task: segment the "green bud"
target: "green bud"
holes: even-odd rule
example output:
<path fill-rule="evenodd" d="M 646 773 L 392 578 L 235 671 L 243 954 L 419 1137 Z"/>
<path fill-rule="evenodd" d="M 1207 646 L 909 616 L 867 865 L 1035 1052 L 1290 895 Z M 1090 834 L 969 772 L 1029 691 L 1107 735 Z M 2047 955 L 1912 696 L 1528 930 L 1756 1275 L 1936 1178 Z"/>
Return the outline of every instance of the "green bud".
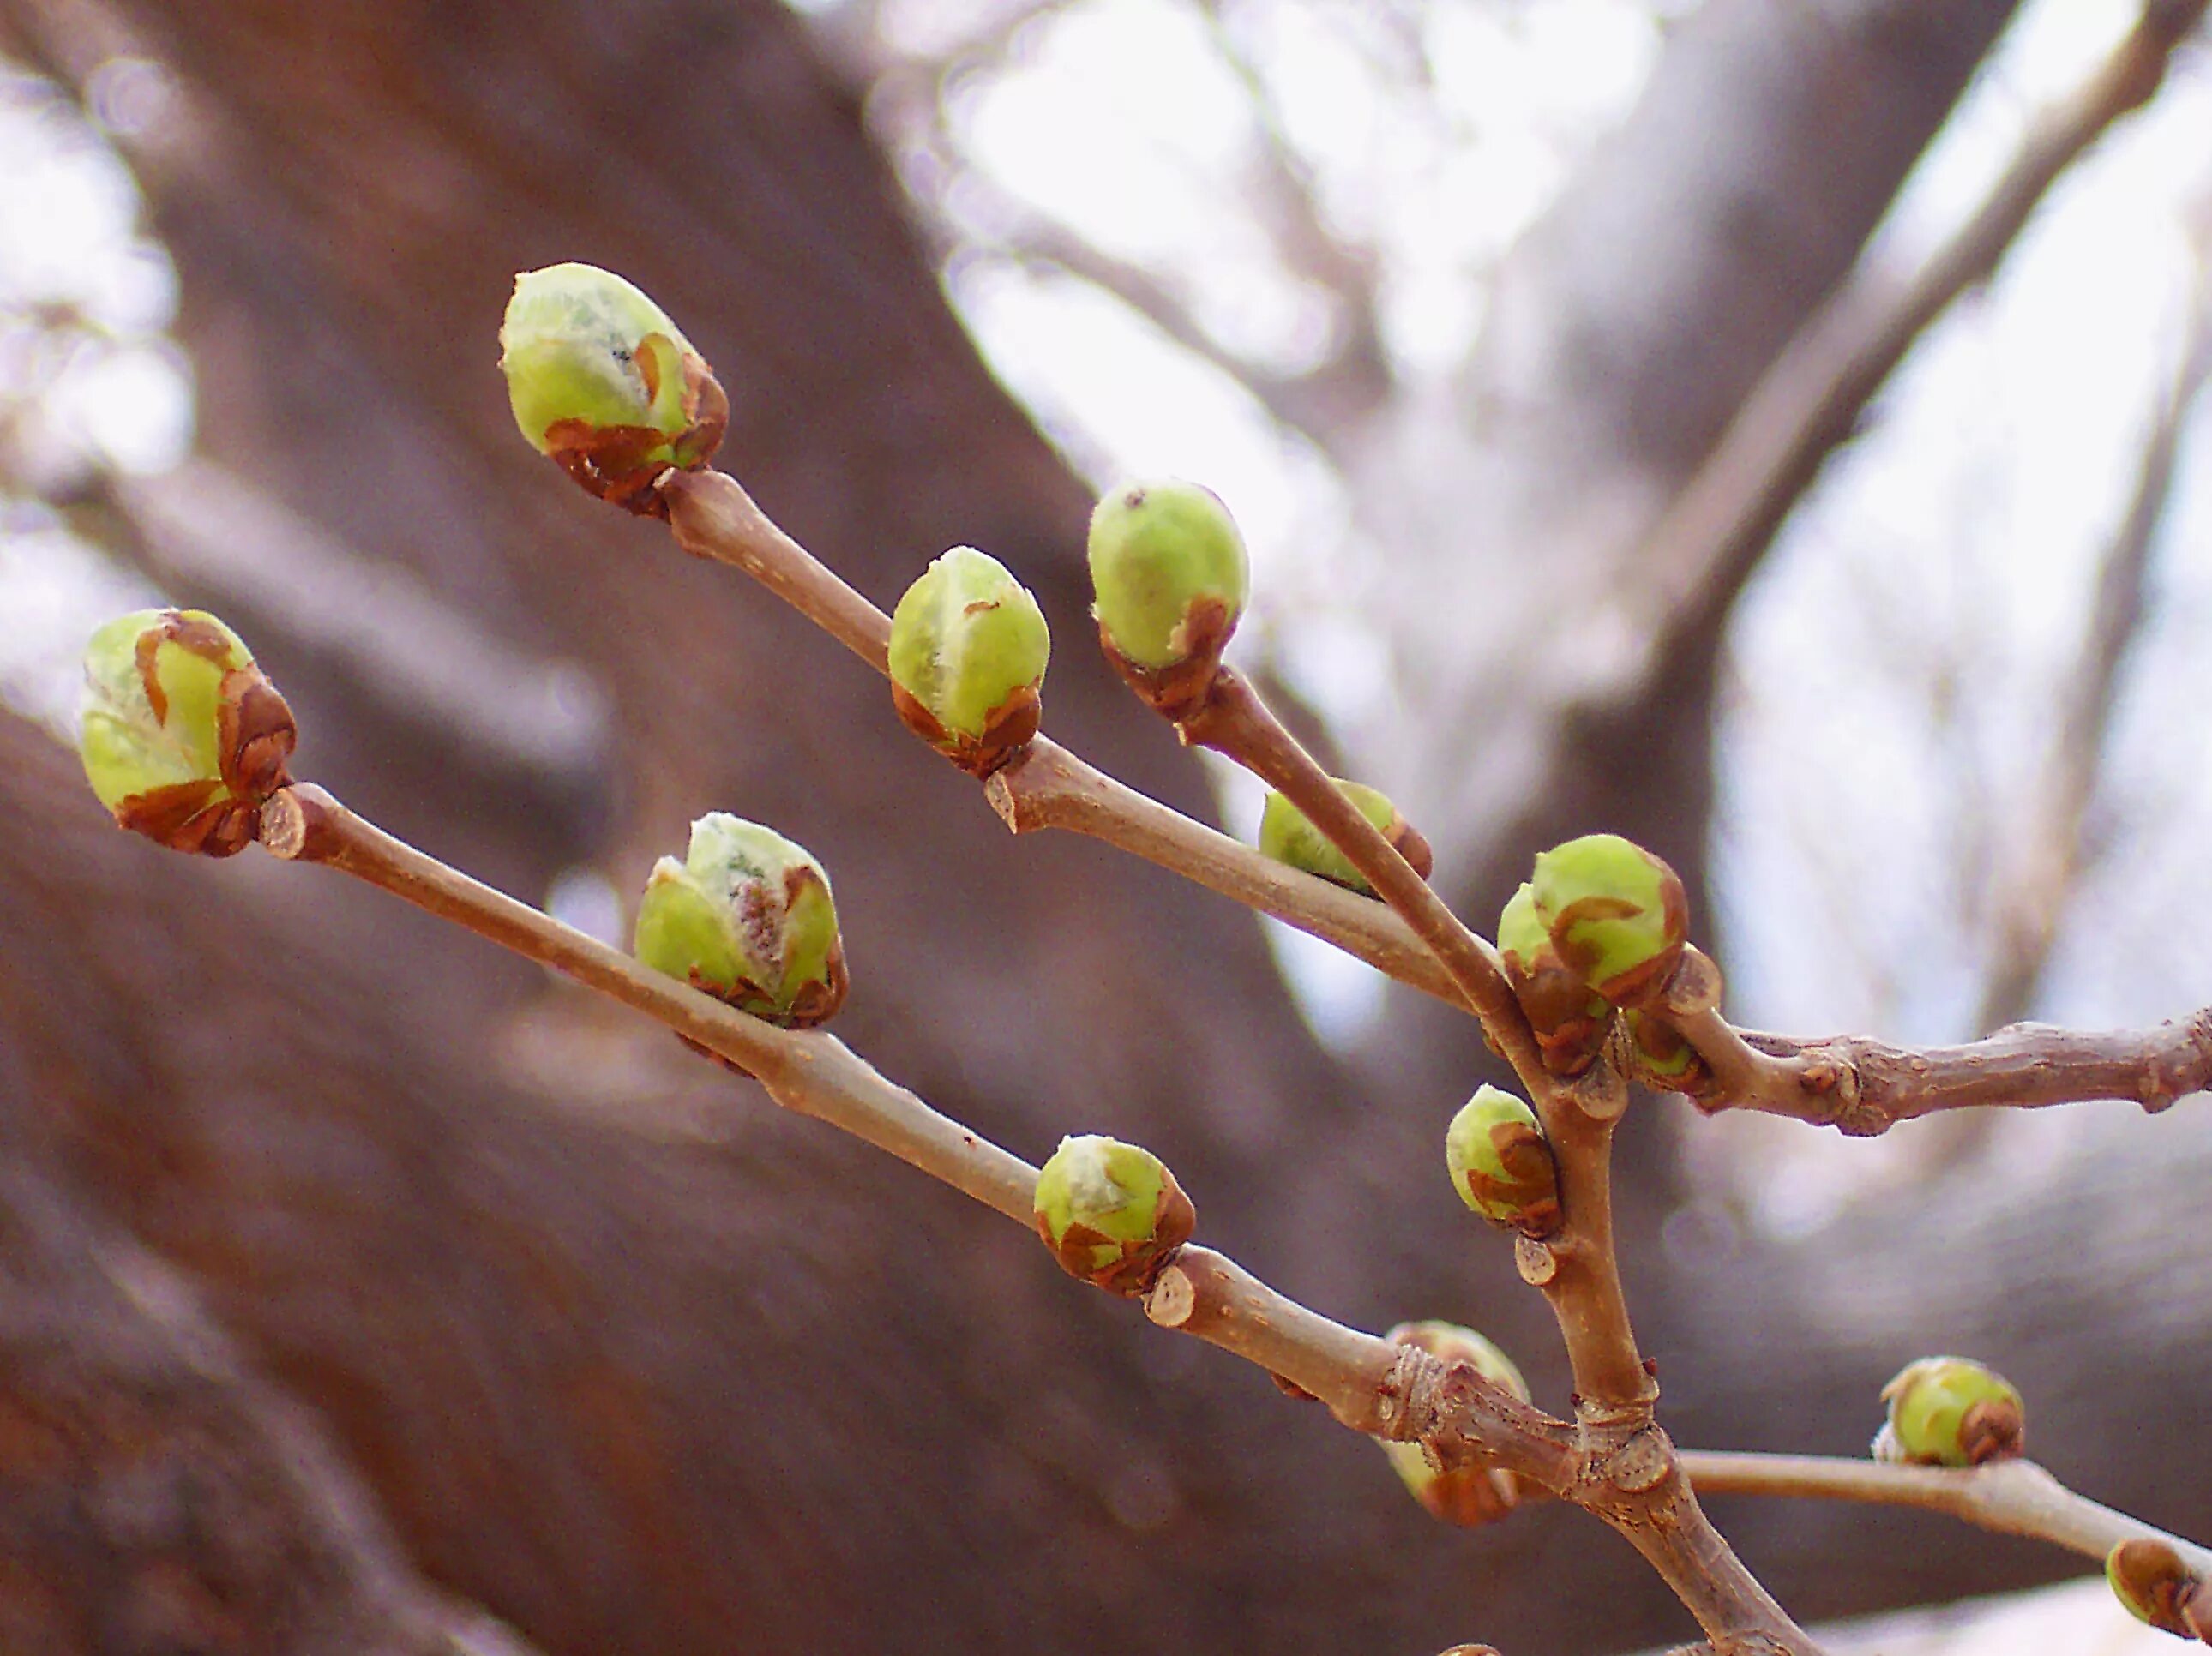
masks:
<path fill-rule="evenodd" d="M 79 748 L 88 783 L 120 825 L 177 850 L 228 857 L 253 840 L 259 807 L 289 780 L 285 764 L 296 743 L 296 727 L 288 707 L 237 635 L 214 616 L 198 610 L 147 610 L 120 616 L 95 631 L 84 658 L 89 695 L 80 727 Z"/>
<path fill-rule="evenodd" d="M 2185 1638 L 2203 1639 L 2212 1621 L 2197 1611 L 2203 1597 L 2200 1585 L 2171 1544 L 2151 1538 L 2136 1538 L 2117 1544 L 2106 1556 L 2106 1579 L 2121 1604 L 2133 1617 L 2157 1629 Z"/>
<path fill-rule="evenodd" d="M 1037 1177 L 1033 1202 L 1037 1232 L 1065 1271 L 1095 1285 L 1128 1295 L 1146 1292 L 1170 1256 L 1189 1239 L 1194 1230 L 1195 1210 L 1165 1165 L 1148 1150 L 1096 1134 L 1064 1137 Z"/>
<path fill-rule="evenodd" d="M 501 331 L 501 360 L 514 416 L 523 435 L 593 494 L 643 513 L 663 515 L 653 485 L 667 469 L 702 467 L 717 450 L 727 424 L 727 400 L 714 374 L 665 312 L 638 288 L 618 276 L 587 264 L 568 262 L 518 276 Z"/>
<path fill-rule="evenodd" d="M 1470 1208 L 1494 1222 L 1540 1240 L 1556 1231 L 1561 1220 L 1555 1161 L 1540 1124 L 1528 1103 L 1514 1095 L 1486 1084 L 1455 1115 L 1446 1132 L 1446 1159 L 1453 1186 Z"/>
<path fill-rule="evenodd" d="M 1528 1020 L 1547 1071 L 1568 1078 L 1584 1073 L 1604 1048 L 1612 1009 L 1603 998 L 1594 993 L 1580 974 L 1564 965 L 1535 907 L 1533 884 L 1523 882 L 1501 913 L 1497 940 L 1506 975 Z"/>
<path fill-rule="evenodd" d="M 1372 886 L 1294 804 L 1279 792 L 1270 792 L 1263 809 L 1257 847 L 1266 856 L 1365 895 L 1375 896 Z M 1432 867 L 1432 853 L 1426 841 L 1382 792 L 1357 783 L 1339 779 L 1335 785 L 1425 880 Z"/>
<path fill-rule="evenodd" d="M 1563 963 L 1580 974 L 1589 986 L 1618 1005 L 1662 986 L 1679 957 L 1686 935 L 1686 895 L 1678 877 L 1663 861 L 1619 834 L 1584 834 L 1538 855 L 1532 883 L 1532 902 Z"/>
<path fill-rule="evenodd" d="M 1420 1443 L 1383 1440 L 1380 1445 L 1406 1487 L 1435 1518 L 1471 1528 L 1502 1519 L 1517 1504 L 1517 1482 L 1512 1474 L 1498 1468 L 1472 1465 L 1442 1468 Z M 1400 1324 L 1384 1337 L 1392 1344 L 1415 1345 L 1449 1364 L 1470 1364 L 1486 1381 L 1525 1403 L 1531 1396 L 1521 1372 L 1496 1344 L 1474 1330 L 1446 1321 L 1425 1320 Z"/>
<path fill-rule="evenodd" d="M 1120 486 L 1101 499 L 1091 519 L 1087 554 L 1096 595 L 1094 611 L 1109 661 L 1164 713 L 1200 701 L 1249 597 L 1249 562 L 1243 538 L 1223 502 L 1208 489 L 1177 480 L 1156 480 Z"/>
<path fill-rule="evenodd" d="M 895 705 L 903 722 L 963 769 L 981 778 L 992 773 L 1035 735 L 1041 716 L 1040 690 L 1049 654 L 1049 631 L 1036 599 L 998 561 L 975 549 L 961 545 L 936 558 L 901 597 L 892 618 L 888 658 Z"/>
<path fill-rule="evenodd" d="M 1962 1467 L 2021 1454 L 2024 1443 L 2024 1414 L 2021 1395 L 2008 1381 L 1981 1364 L 1958 1357 L 1942 1356 L 1919 1359 L 1899 1373 L 1880 1394 L 1888 1406 L 1887 1419 L 1872 1447 L 1879 1460 Z"/>
<path fill-rule="evenodd" d="M 684 981 L 753 1016 L 785 1027 L 808 1027 L 827 1021 L 842 1004 L 848 985 L 830 885 L 822 868 L 803 848 L 769 828 L 716 811 L 695 821 L 684 863 L 664 856 L 652 870 L 636 919 L 635 953 L 643 964 Z"/>
<path fill-rule="evenodd" d="M 1673 1025 L 1662 1019 L 1630 1008 L 1622 1015 L 1638 1077 L 1656 1089 L 1697 1096 L 1707 1089 L 1712 1079 L 1711 1071 L 1692 1046 Z"/>

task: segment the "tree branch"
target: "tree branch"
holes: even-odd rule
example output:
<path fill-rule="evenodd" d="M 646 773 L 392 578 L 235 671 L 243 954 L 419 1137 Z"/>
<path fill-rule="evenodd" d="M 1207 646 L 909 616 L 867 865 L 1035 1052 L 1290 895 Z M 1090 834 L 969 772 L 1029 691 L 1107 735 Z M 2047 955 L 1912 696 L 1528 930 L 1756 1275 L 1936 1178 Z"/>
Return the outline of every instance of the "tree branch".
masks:
<path fill-rule="evenodd" d="M 1685 1471 L 1699 1492 L 1710 1495 L 1752 1495 L 1909 1506 L 1948 1514 L 1989 1530 L 2043 1539 L 2101 1562 L 2118 1543 L 2135 1538 L 2158 1540 L 2173 1548 L 2194 1573 L 2212 1579 L 2212 1551 L 2069 1490 L 2039 1464 L 2023 1459 L 1997 1461 L 1967 1469 L 1899 1465 L 1839 1458 L 1686 1450 L 1679 1454 Z"/>
<path fill-rule="evenodd" d="M 1355 1430 L 1429 1444 L 1443 1459 L 1500 1465 L 1590 1510 L 1632 1540 L 1714 1636 L 1753 1629 L 1772 1635 L 1792 1656 L 1819 1656 L 1703 1520 L 1661 1433 L 1644 1419 L 1568 1425 L 1516 1402 L 1465 1364 L 1449 1366 L 1427 1353 L 1353 1331 L 1291 1301 L 1212 1250 L 1186 1247 L 1162 1273 L 1145 1301 L 1148 1319 L 1243 1356 L 1319 1398 Z M 782 1030 L 739 1012 L 501 894 L 387 834 L 309 783 L 282 789 L 263 810 L 260 842 L 280 860 L 318 863 L 353 876 L 644 1011 L 693 1043 L 754 1076 L 781 1106 L 846 1130 L 1030 1228 L 1036 1170 L 886 1079 L 825 1032 Z"/>
<path fill-rule="evenodd" d="M 1960 229 L 1901 290 L 1880 272 L 1863 268 L 1807 324 L 1743 403 L 1721 441 L 1646 539 L 1620 603 L 1632 612 L 1628 635 L 1650 640 L 1641 657 L 1647 676 L 1727 608 L 1829 454 L 1850 436 L 1863 411 L 1920 335 L 1960 294 L 1990 275 L 2052 183 L 2116 121 L 2148 101 L 2162 82 L 2171 55 L 2204 16 L 2207 0 L 2147 0 L 2138 21 L 2121 43 L 2074 93 L 2039 118 L 1993 189 Z"/>

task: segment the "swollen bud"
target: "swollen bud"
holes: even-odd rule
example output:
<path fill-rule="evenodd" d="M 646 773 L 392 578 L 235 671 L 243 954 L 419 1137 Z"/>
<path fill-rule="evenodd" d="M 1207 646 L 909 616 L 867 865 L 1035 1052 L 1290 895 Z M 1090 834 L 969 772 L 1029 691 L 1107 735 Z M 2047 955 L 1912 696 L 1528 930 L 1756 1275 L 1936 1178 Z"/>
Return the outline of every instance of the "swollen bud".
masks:
<path fill-rule="evenodd" d="M 1036 1229 L 1065 1271 L 1097 1286 L 1127 1295 L 1146 1293 L 1173 1253 L 1189 1240 L 1194 1229 L 1195 1210 L 1165 1165 L 1148 1150 L 1097 1134 L 1066 1137 L 1040 1172 L 1032 1200 Z"/>
<path fill-rule="evenodd" d="M 1962 1358 L 1942 1356 L 1919 1359 L 1899 1373 L 1880 1394 L 1888 1405 L 1887 1420 L 1873 1443 L 1873 1453 L 1877 1460 L 1963 1467 L 2021 1455 L 2024 1443 L 2024 1415 L 2021 1397 L 2011 1384 L 1983 1365 Z"/>
<path fill-rule="evenodd" d="M 1264 807 L 1258 837 L 1258 849 L 1266 856 L 1365 895 L 1376 895 L 1370 883 L 1293 803 L 1279 792 L 1270 792 Z M 1382 792 L 1359 784 L 1339 779 L 1335 784 L 1369 822 L 1375 827 L 1423 879 L 1427 879 L 1432 866 L 1432 853 L 1427 842 Z"/>
<path fill-rule="evenodd" d="M 1501 913 L 1497 943 L 1508 980 L 1528 1019 L 1546 1068 L 1553 1074 L 1570 1078 L 1585 1072 L 1604 1047 L 1611 1015 L 1610 1004 L 1562 961 L 1535 907 L 1533 884 L 1523 882 Z"/>
<path fill-rule="evenodd" d="M 1562 961 L 1610 1003 L 1630 1002 L 1665 982 L 1690 931 L 1690 901 L 1673 868 L 1620 834 L 1587 834 L 1537 855 L 1532 884 L 1535 909 Z"/>
<path fill-rule="evenodd" d="M 1534 906 L 1563 963 L 1580 974 L 1588 986 L 1615 1004 L 1628 1003 L 1662 986 L 1680 956 L 1687 931 L 1686 895 L 1678 877 L 1664 862 L 1620 834 L 1584 834 L 1538 855 L 1531 883 Z"/>
<path fill-rule="evenodd" d="M 119 824 L 176 850 L 221 857 L 234 854 L 254 839 L 259 807 L 289 780 L 285 765 L 297 739 L 290 710 L 235 634 L 215 616 L 198 610 L 147 610 L 120 616 L 97 629 L 84 658 L 89 695 L 80 728 L 79 749 L 89 784 Z"/>
<path fill-rule="evenodd" d="M 634 952 L 643 964 L 682 980 L 752 1016 L 791 1028 L 826 1022 L 843 1003 L 848 984 L 831 890 L 825 872 L 803 848 L 769 828 L 716 811 L 694 822 L 685 861 L 663 857 L 652 870 L 637 916 Z"/>
<path fill-rule="evenodd" d="M 1511 1472 L 1474 1465 L 1444 1469 L 1432 1461 L 1425 1447 L 1417 1442 L 1383 1440 L 1381 1447 L 1408 1489 L 1434 1517 L 1470 1528 L 1504 1518 L 1517 1503 L 1517 1483 Z M 1525 1403 L 1530 1399 L 1529 1389 L 1516 1367 L 1493 1343 L 1475 1331 L 1450 1322 L 1428 1320 L 1400 1324 L 1384 1337 L 1392 1344 L 1413 1345 L 1450 1364 L 1468 1364 L 1493 1386 Z"/>
<path fill-rule="evenodd" d="M 1196 707 L 1203 698 L 1249 596 L 1249 560 L 1241 535 L 1223 502 L 1209 490 L 1176 479 L 1124 484 L 1103 497 L 1091 515 L 1087 555 L 1096 595 L 1094 611 L 1108 658 L 1141 695 L 1171 718 Z"/>
<path fill-rule="evenodd" d="M 1561 1221 L 1556 1165 L 1550 1146 L 1531 1107 L 1518 1097 L 1486 1083 L 1456 1113 L 1447 1131 L 1446 1162 L 1455 1189 L 1471 1209 L 1494 1222 L 1540 1240 L 1556 1232 Z"/>
<path fill-rule="evenodd" d="M 2148 1537 L 2121 1541 L 2106 1555 L 2106 1576 L 2117 1598 L 2131 1616 L 2151 1626 L 2181 1637 L 2204 1640 L 2212 1619 L 2199 1611 L 2205 1599 L 2201 1583 L 2191 1574 L 2172 1545 Z"/>
<path fill-rule="evenodd" d="M 1695 1049 L 1674 1026 L 1662 1019 L 1630 1008 L 1622 1014 L 1637 1077 L 1656 1089 L 1698 1097 L 1711 1089 L 1712 1073 Z"/>
<path fill-rule="evenodd" d="M 665 313 L 644 293 L 618 276 L 585 264 L 566 263 L 519 275 L 501 328 L 501 360 L 514 413 L 523 434 L 591 494 L 642 514 L 665 515 L 653 485 L 670 468 L 694 469 L 710 461 L 726 430 L 729 405 L 719 381 Z"/>
<path fill-rule="evenodd" d="M 904 724 L 975 777 L 988 776 L 1035 735 L 1041 718 L 1040 690 L 1050 650 L 1048 626 L 1035 597 L 996 560 L 971 547 L 960 546 L 936 558 L 901 597 L 892 619 L 888 655 L 895 707 Z"/>

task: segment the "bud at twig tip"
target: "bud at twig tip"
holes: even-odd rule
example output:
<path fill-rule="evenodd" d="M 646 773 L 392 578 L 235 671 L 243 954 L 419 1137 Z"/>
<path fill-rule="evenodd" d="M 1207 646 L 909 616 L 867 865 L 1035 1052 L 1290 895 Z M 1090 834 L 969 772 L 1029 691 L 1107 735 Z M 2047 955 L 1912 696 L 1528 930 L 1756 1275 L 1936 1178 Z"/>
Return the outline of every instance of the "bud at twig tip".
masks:
<path fill-rule="evenodd" d="M 1125 1295 L 1144 1295 L 1194 1230 L 1195 1210 L 1164 1164 L 1148 1150 L 1097 1134 L 1066 1137 L 1040 1172 L 1032 1204 L 1037 1232 L 1065 1271 L 1097 1286 Z"/>
<path fill-rule="evenodd" d="M 1538 855 L 1531 883 L 1534 907 L 1563 963 L 1579 974 L 1589 987 L 1616 1005 L 1632 1003 L 1663 986 L 1679 958 L 1687 931 L 1686 894 L 1679 878 L 1663 860 L 1617 834 L 1593 834 L 1565 842 Z"/>
<path fill-rule="evenodd" d="M 1976 1362 L 1958 1357 L 1941 1356 L 1916 1360 L 1893 1377 L 1880 1394 L 1889 1407 L 1887 1421 L 1872 1446 L 1875 1459 L 1886 1461 L 1963 1467 L 2021 1455 L 2024 1448 L 2024 1410 L 2020 1392 L 1999 1374 Z"/>
<path fill-rule="evenodd" d="M 90 639 L 84 660 L 88 698 L 80 726 L 79 751 L 90 786 L 119 824 L 176 850 L 215 856 L 232 855 L 254 840 L 259 807 L 288 782 L 287 762 L 296 742 L 296 727 L 288 707 L 237 635 L 212 614 L 171 609 L 136 611 L 106 623 Z"/>
<path fill-rule="evenodd" d="M 711 461 L 727 426 L 728 402 L 712 371 L 658 305 L 626 279 L 588 264 L 566 263 L 519 275 L 501 328 L 501 361 L 514 416 L 524 435 L 591 494 L 641 514 L 665 516 L 665 503 L 653 486 L 671 468 L 696 469 Z"/>
<path fill-rule="evenodd" d="M 2118 1544 L 2106 1557 L 2106 1579 L 2122 1605 L 2136 1619 L 2165 1632 L 2203 1641 L 2208 1619 L 2197 1608 L 2206 1600 L 2202 1584 L 2188 1569 L 2172 1546 L 2154 1538 L 2135 1538 Z"/>
<path fill-rule="evenodd" d="M 1209 490 L 1180 480 L 1167 479 L 1121 485 L 1101 499 L 1089 523 L 1088 560 L 1096 596 L 1094 610 L 1107 658 L 1144 699 L 1164 714 L 1178 719 L 1203 704 L 1224 649 L 1249 598 L 1249 561 L 1243 538 L 1223 502 Z"/>

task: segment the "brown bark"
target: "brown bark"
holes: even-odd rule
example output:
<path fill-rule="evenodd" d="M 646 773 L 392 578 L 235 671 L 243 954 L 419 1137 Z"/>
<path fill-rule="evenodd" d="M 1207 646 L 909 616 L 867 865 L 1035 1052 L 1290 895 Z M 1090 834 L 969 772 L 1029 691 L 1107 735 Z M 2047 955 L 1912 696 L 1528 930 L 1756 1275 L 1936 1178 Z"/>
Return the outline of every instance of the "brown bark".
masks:
<path fill-rule="evenodd" d="M 899 730 L 878 683 L 759 594 L 582 497 L 514 435 L 489 359 L 510 272 L 563 257 L 618 265 L 661 299 L 717 367 L 733 401 L 726 458 L 769 510 L 881 603 L 945 544 L 972 540 L 1023 572 L 1063 640 L 1046 693 L 1047 727 L 1148 792 L 1196 806 L 1200 779 L 1082 645 L 1081 494 L 984 373 L 941 304 L 846 94 L 823 81 L 793 21 L 766 0 L 504 7 L 407 0 L 4 2 L 0 36 L 69 76 L 131 44 L 179 74 L 187 124 L 144 161 L 159 223 L 181 267 L 208 456 L 362 560 L 407 571 L 518 655 L 580 662 L 607 688 L 618 737 L 599 790 L 556 808 L 465 762 L 479 747 L 353 690 L 244 585 L 179 584 L 247 630 L 302 720 L 298 769 L 417 841 L 526 897 L 581 859 L 632 887 L 697 810 L 731 807 L 793 832 L 834 870 L 856 981 L 840 1031 L 897 1078 L 1033 1157 L 1066 1130 L 1138 1137 L 1174 1164 L 1218 1240 L 1291 1293 L 1364 1325 L 1455 1312 L 1491 1326 L 1553 1391 L 1560 1372 L 1541 1306 L 1426 1169 L 1465 1080 L 1455 1037 L 1369 1102 L 1313 1047 L 1283 1002 L 1253 931 L 1216 900 L 1057 835 L 1008 841 L 971 787 Z M 1686 1627 L 1656 1580 L 1574 1513 L 1537 1510 L 1472 1538 L 1436 1532 L 1364 1446 L 1240 1371 L 1067 1284 L 1030 1240 L 859 1147 L 788 1119 L 653 1030 L 604 1016 L 490 950 L 301 869 L 190 865 L 112 834 L 43 737 L 1 719 L 0 1025 L 21 1077 L 0 1075 L 0 1120 L 46 1120 L 71 1183 L 179 1264 L 273 1378 L 324 1416 L 423 1574 L 507 1618 L 548 1651 L 1079 1650 L 1138 1613 L 1182 1649 L 1437 1648 L 1477 1628 L 1510 1649 L 1615 1648 Z M 1847 1573 L 1884 1594 L 1936 1579 L 1934 1548 L 1895 1577 L 1775 1544 L 1780 1593 Z M 1773 1362 L 1698 1374 L 1710 1425 L 1762 1407 Z M 1647 1205 L 1629 1288 L 1662 1307 L 1668 1269 Z M 1702 792 L 1660 792 L 1616 824 L 1702 810 Z M 1668 728 L 1703 728 L 1698 663 Z M 1545 806 L 1579 813 L 1587 776 Z"/>

